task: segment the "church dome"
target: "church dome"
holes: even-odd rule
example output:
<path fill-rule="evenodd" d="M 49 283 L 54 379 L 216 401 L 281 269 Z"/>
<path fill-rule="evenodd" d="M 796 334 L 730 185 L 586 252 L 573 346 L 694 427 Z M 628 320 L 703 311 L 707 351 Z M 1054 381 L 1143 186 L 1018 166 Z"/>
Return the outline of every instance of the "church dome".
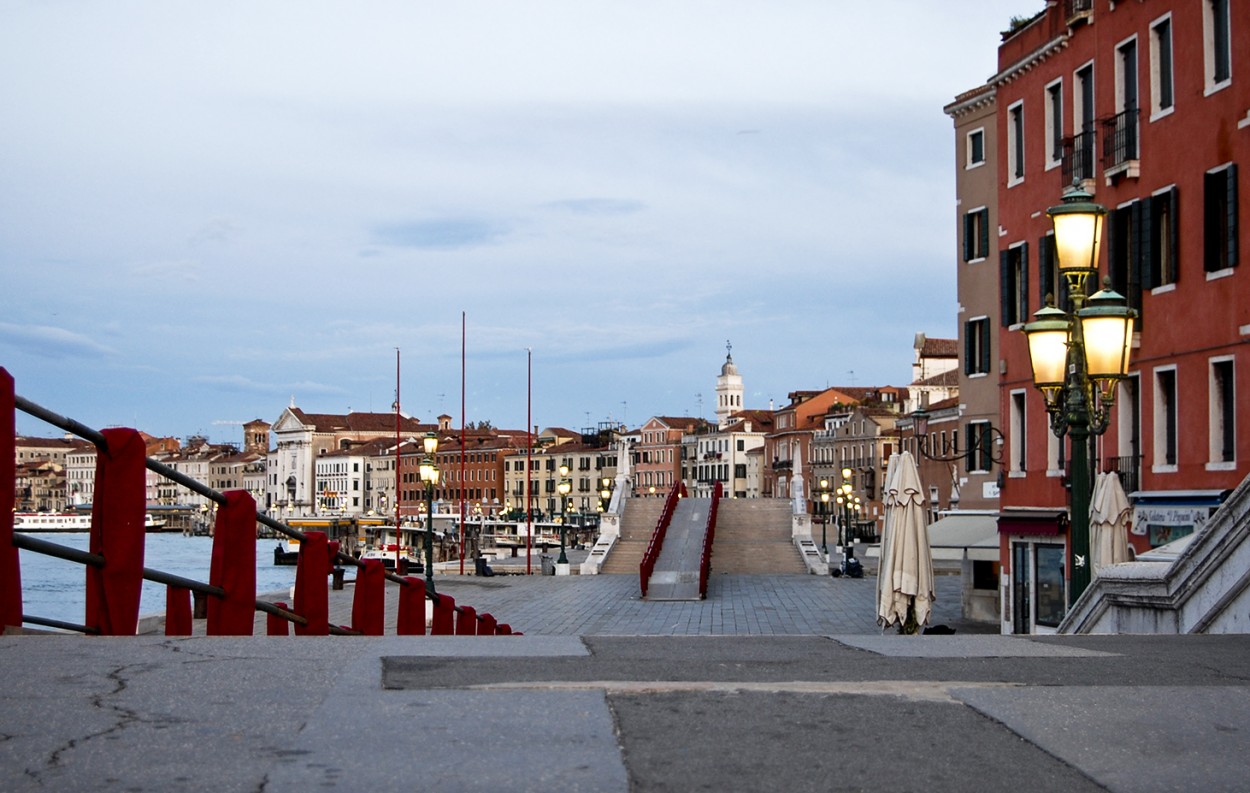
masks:
<path fill-rule="evenodd" d="M 731 355 L 727 355 L 726 361 L 723 365 L 721 371 L 721 376 L 735 375 L 739 374 L 737 369 Z"/>

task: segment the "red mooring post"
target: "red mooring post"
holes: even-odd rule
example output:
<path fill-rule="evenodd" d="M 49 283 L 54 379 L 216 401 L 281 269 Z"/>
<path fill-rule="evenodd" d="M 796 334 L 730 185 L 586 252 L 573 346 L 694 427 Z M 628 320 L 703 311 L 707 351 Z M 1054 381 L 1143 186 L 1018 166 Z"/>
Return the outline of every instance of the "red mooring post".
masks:
<path fill-rule="evenodd" d="M 509 623 L 499 623 L 496 628 L 496 635 L 511 635 L 512 631 Z"/>
<path fill-rule="evenodd" d="M 352 629 L 365 635 L 380 636 L 384 634 L 384 604 L 385 572 L 382 561 L 377 559 L 363 560 L 363 567 L 358 568 L 353 601 L 352 620 Z"/>
<path fill-rule="evenodd" d="M 166 589 L 165 636 L 192 636 L 192 618 L 191 593 L 189 589 L 170 585 Z"/>
<path fill-rule="evenodd" d="M 308 620 L 306 625 L 295 624 L 295 635 L 329 635 L 328 603 L 330 564 L 329 544 L 324 532 L 307 532 L 301 543 L 297 565 L 294 604 L 294 612 Z"/>
<path fill-rule="evenodd" d="M 435 604 L 432 622 L 431 635 L 453 635 L 455 631 L 455 599 L 448 595 L 441 594 Z"/>
<path fill-rule="evenodd" d="M 268 636 L 288 636 L 290 623 L 285 618 L 271 614 L 267 614 L 266 627 Z M 290 610 L 288 604 L 284 602 L 276 602 L 274 605 L 285 610 Z"/>
<path fill-rule="evenodd" d="M 467 606 L 461 606 L 459 611 L 456 615 L 456 622 L 455 635 L 477 635 L 477 616 L 475 608 Z"/>
<path fill-rule="evenodd" d="M 102 635 L 134 635 L 137 629 L 144 562 L 146 498 L 146 447 L 142 437 L 136 430 L 128 428 L 103 429 L 107 450 L 98 450 L 89 552 L 104 556 L 106 562 L 102 568 L 87 566 L 86 571 L 86 624 Z"/>
<path fill-rule="evenodd" d="M 207 604 L 207 634 L 211 636 L 240 635 L 252 635 L 254 631 L 256 591 L 256 509 L 254 499 L 245 491 L 225 491 L 226 504 L 217 510 L 210 567 L 209 583 L 227 591 L 224 598 L 209 597 Z"/>
<path fill-rule="evenodd" d="M 15 397 L 15 387 L 14 378 L 6 369 L 0 368 L 0 632 L 7 626 L 21 627 L 22 623 L 22 596 L 19 557 L 19 551 L 12 543 L 16 500 Z"/>
<path fill-rule="evenodd" d="M 497 624 L 496 620 L 490 613 L 484 613 L 479 615 L 477 635 L 482 635 L 491 636 L 495 635 Z"/>
<path fill-rule="evenodd" d="M 413 576 L 404 577 L 406 584 L 399 587 L 399 596 L 396 631 L 397 635 L 424 635 L 426 631 L 426 612 L 425 581 L 421 578 Z"/>

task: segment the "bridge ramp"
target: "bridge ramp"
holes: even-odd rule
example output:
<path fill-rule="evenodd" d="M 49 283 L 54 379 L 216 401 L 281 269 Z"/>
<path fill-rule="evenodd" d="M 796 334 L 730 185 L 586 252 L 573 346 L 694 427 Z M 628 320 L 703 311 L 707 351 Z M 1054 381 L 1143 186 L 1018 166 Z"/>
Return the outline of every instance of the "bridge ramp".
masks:
<path fill-rule="evenodd" d="M 711 500 L 706 498 L 684 498 L 679 500 L 675 510 L 648 586 L 647 600 L 700 600 L 699 583 L 700 564 Z"/>

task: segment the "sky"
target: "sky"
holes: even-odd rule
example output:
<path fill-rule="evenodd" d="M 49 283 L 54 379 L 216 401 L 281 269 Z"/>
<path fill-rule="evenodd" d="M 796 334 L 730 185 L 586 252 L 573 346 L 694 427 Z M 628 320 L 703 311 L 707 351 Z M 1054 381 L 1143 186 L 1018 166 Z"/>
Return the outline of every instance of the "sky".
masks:
<path fill-rule="evenodd" d="M 242 421 L 275 421 L 290 403 L 310 413 L 391 410 L 399 349 L 401 409 L 426 422 L 444 413 L 461 423 L 463 346 L 464 418 L 509 428 L 642 423 L 652 415 L 715 417 L 715 381 L 730 341 L 750 409 L 785 405 L 789 392 L 838 385 L 907 385 L 915 334 L 956 337 L 954 132 L 942 106 L 994 75 L 1000 30 L 1042 9 L 1042 0 L 891 0 L 874 3 L 792 0 L 527 0 L 523 2 L 230 2 L 10 0 L 0 7 L 0 357 L 24 398 L 93 427 L 131 426 L 156 435 L 240 442 Z M 18 412 L 19 434 L 57 435 L 60 431 Z"/>

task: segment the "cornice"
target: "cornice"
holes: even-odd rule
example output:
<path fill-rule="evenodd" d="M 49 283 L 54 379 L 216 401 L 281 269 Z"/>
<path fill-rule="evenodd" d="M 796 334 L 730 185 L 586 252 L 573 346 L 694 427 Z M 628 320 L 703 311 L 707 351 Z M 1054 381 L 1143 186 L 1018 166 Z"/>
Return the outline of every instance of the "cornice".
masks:
<path fill-rule="evenodd" d="M 1071 34 L 1067 33 L 1052 40 L 992 77 L 990 83 L 996 86 L 1003 86 L 1017 79 L 1068 46 L 1070 41 Z"/>

